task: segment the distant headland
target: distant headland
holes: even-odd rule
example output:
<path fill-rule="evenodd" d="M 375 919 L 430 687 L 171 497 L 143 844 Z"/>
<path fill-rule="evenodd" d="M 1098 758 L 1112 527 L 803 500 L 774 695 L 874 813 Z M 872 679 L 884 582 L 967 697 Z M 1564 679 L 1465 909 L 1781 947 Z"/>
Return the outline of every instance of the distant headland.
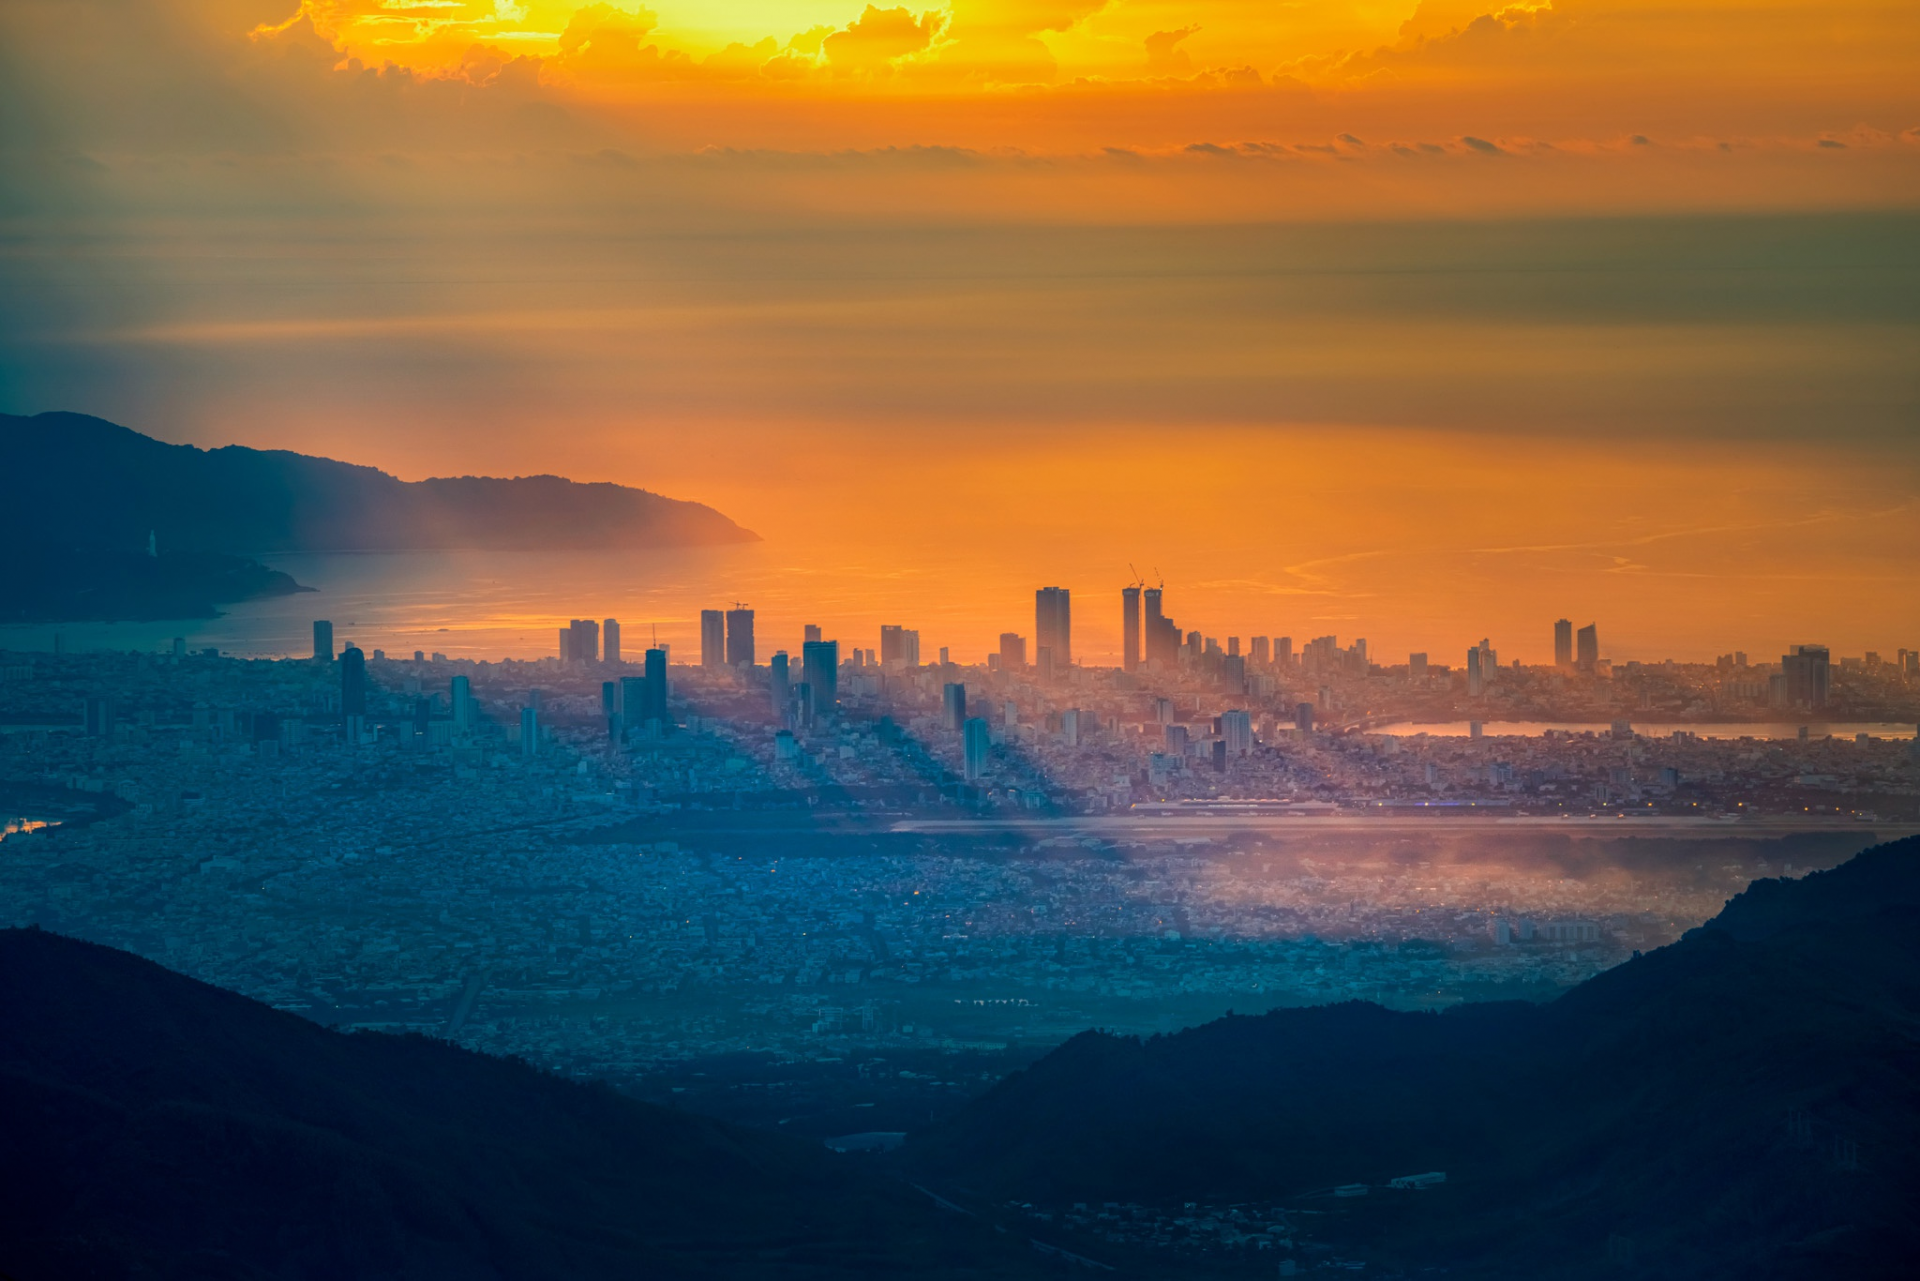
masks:
<path fill-rule="evenodd" d="M 55 412 L 26 417 L 0 414 L 0 471 L 9 481 L 0 513 L 0 622 L 128 621 L 213 616 L 221 605 L 308 589 L 251 558 L 277 552 L 375 552 L 439 549 L 526 551 L 678 548 L 758 541 L 758 536 L 709 506 L 610 483 L 580 483 L 549 475 L 505 479 L 467 476 L 407 482 L 370 467 L 293 453 L 232 446 L 209 450 L 167 443 L 89 415 Z"/>

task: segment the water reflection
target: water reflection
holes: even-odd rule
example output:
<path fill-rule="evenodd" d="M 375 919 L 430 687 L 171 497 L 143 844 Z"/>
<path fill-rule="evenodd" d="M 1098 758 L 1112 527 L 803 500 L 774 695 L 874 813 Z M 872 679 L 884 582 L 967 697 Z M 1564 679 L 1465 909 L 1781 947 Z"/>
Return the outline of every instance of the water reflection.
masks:
<path fill-rule="evenodd" d="M 1871 722 L 1634 722 L 1629 723 L 1634 734 L 1660 739 L 1680 732 L 1708 739 L 1797 739 L 1804 728 L 1810 738 L 1852 738 L 1862 733 L 1877 739 L 1913 739 L 1919 726 L 1909 723 Z M 1612 728 L 1612 722 L 1527 721 L 1479 721 L 1481 733 L 1489 737 L 1519 736 L 1538 737 L 1550 732 L 1608 734 Z M 1401 722 L 1372 727 L 1370 732 L 1399 737 L 1430 735 L 1440 737 L 1471 737 L 1475 722 L 1454 721 L 1450 722 Z"/>

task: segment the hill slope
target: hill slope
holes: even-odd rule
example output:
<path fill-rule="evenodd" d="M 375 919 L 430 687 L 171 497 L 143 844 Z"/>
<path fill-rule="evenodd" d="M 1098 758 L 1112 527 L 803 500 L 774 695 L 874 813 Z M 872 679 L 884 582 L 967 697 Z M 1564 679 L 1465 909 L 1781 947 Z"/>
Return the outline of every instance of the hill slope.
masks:
<path fill-rule="evenodd" d="M 35 481 L 13 489 L 3 521 L 44 541 L 144 548 L 149 531 L 155 531 L 162 549 L 254 554 L 282 551 L 380 551 L 437 548 L 544 550 L 688 546 L 754 541 L 757 537 L 709 507 L 614 484 L 582 484 L 551 476 L 505 479 L 466 477 L 404 482 L 375 469 L 296 453 L 231 446 L 210 450 L 167 444 L 97 418 L 69 412 L 25 417 L 0 415 L 0 470 Z"/>
<path fill-rule="evenodd" d="M 1920 933 L 1912 925 L 1920 890 L 1920 839 L 1871 849 L 1843 867 L 1796 882 L 1760 882 L 1689 938 L 1598 976 L 1549 1006 L 1471 1005 L 1440 1014 L 1397 1013 L 1358 1003 L 1225 1020 L 1150 1041 L 1088 1033 L 1006 1081 L 946 1123 L 910 1140 L 904 1159 L 947 1186 L 998 1199 L 1176 1202 L 1296 1198 L 1337 1185 L 1443 1169 L 1449 1183 L 1412 1206 L 1378 1195 L 1323 1221 L 1344 1246 L 1396 1267 L 1444 1266 L 1462 1275 L 1506 1275 L 1551 1263 L 1563 1276 L 1605 1275 L 1609 1238 L 1630 1239 L 1641 1273 L 1679 1277 L 1897 1275 L 1920 1253 L 1920 1224 L 1911 1213 L 1920 1184 L 1910 1156 L 1920 1142 Z"/>
<path fill-rule="evenodd" d="M 75 621 L 208 616 L 218 604 L 301 589 L 290 578 L 246 560 L 247 556 L 290 551 L 387 551 L 433 549 L 552 550 L 661 548 L 751 542 L 758 537 L 709 507 L 615 484 L 583 484 L 552 476 L 505 479 L 466 476 L 406 482 L 369 467 L 292 453 L 231 446 L 212 450 L 168 444 L 86 414 L 48 413 L 30 417 L 0 415 L 0 473 L 15 479 L 0 510 L 0 617 L 17 621 Z M 150 533 L 160 555 L 147 556 Z"/>
<path fill-rule="evenodd" d="M 27 1281 L 59 1277 L 249 1278 L 424 1277 L 576 1278 L 672 1276 L 828 1277 L 873 1270 L 927 1277 L 1022 1273 L 1026 1261 L 1008 1243 L 814 1147 L 673 1112 L 424 1038 L 337 1033 L 126 954 L 35 930 L 0 930 L 0 1275 Z"/>

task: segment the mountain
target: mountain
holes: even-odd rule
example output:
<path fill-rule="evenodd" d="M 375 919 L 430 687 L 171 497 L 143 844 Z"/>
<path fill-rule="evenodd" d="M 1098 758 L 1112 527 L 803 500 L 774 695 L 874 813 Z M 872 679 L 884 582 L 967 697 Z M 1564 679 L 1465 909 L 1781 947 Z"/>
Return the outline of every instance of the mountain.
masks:
<path fill-rule="evenodd" d="M 61 1278 L 570 1278 L 696 1277 L 825 1278 L 876 1272 L 927 1278 L 1025 1275 L 1032 1265 L 1025 1247 L 820 1147 L 667 1110 L 428 1038 L 337 1032 L 111 949 L 28 928 L 0 933 L 0 1275 L 21 1281 Z"/>
<path fill-rule="evenodd" d="M 1315 1210 L 1325 1244 L 1388 1269 L 1446 1268 L 1455 1276 L 1616 1275 L 1626 1254 L 1640 1275 L 1682 1277 L 1896 1277 L 1920 1256 L 1920 1176 L 1911 1159 L 1920 1142 L 1920 838 L 1870 849 L 1842 867 L 1797 881 L 1760 881 L 1684 940 L 1601 974 L 1548 1005 L 1467 1005 L 1439 1014 L 1395 1012 L 1360 1003 L 1229 1018 L 1149 1041 L 1088 1032 L 1003 1082 L 945 1123 L 910 1138 L 901 1159 L 952 1195 L 999 1202 L 1277 1202 Z M 1391 1177 L 1445 1170 L 1445 1187 L 1416 1194 L 1381 1188 Z M 1361 1182 L 1380 1189 L 1365 1199 L 1329 1199 L 1327 1189 Z"/>
<path fill-rule="evenodd" d="M 466 476 L 405 482 L 375 469 L 296 453 L 231 446 L 210 450 L 165 443 L 100 419 L 69 412 L 0 417 L 0 473 L 15 479 L 0 510 L 0 614 L 17 622 L 207 616 L 217 604 L 299 589 L 293 581 L 246 558 L 275 552 L 449 549 L 526 550 L 637 549 L 753 542 L 758 537 L 710 507 L 609 483 L 578 483 L 549 475 L 506 479 Z"/>
<path fill-rule="evenodd" d="M 204 551 L 175 551 L 153 556 L 134 550 L 82 545 L 8 542 L 0 568 L 0 622 L 133 621 L 216 617 L 219 606 L 259 598 L 313 591 L 282 571 L 273 570 L 247 557 Z"/>
<path fill-rule="evenodd" d="M 13 486 L 3 520 L 15 531 L 33 531 L 39 539 L 144 548 L 152 530 L 161 548 L 248 554 L 294 551 L 385 551 L 452 548 L 507 550 L 617 549 L 753 542 L 758 537 L 707 506 L 608 483 L 581 484 L 552 476 L 501 479 L 466 476 L 405 482 L 372 468 L 289 452 L 231 446 L 210 450 L 167 444 L 97 418 L 65 412 L 28 417 L 0 416 L 0 466 L 8 475 L 32 477 L 34 484 Z"/>

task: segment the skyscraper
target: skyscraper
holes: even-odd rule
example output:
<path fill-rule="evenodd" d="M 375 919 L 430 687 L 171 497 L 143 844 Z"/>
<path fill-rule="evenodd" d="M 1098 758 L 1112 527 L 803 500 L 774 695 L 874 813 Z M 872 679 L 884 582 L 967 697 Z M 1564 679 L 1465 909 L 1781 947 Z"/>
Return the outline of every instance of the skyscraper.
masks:
<path fill-rule="evenodd" d="M 1556 666 L 1563 668 L 1572 667 L 1574 660 L 1573 626 L 1570 620 L 1562 618 L 1554 623 L 1554 659 Z"/>
<path fill-rule="evenodd" d="M 1491 687 L 1498 675 L 1498 656 L 1491 644 L 1490 638 L 1484 638 L 1475 648 L 1478 658 L 1478 671 L 1482 690 Z M 1469 667 L 1470 684 L 1473 674 L 1473 667 L 1470 662 Z"/>
<path fill-rule="evenodd" d="M 1013 633 L 1001 633 L 999 640 L 999 654 L 1000 670 L 1018 672 L 1024 671 L 1027 665 L 1027 656 L 1026 641 L 1021 635 Z"/>
<path fill-rule="evenodd" d="M 1062 672 L 1072 665 L 1070 590 L 1058 587 L 1045 587 L 1036 591 L 1036 623 L 1035 640 L 1036 650 L 1052 650 L 1052 666 L 1056 672 Z"/>
<path fill-rule="evenodd" d="M 964 684 L 950 682 L 943 685 L 943 723 L 947 729 L 956 731 L 960 730 L 966 720 L 966 689 Z"/>
<path fill-rule="evenodd" d="M 538 711 L 532 707 L 526 707 L 521 710 L 520 721 L 521 753 L 523 757 L 532 757 L 538 754 L 539 725 Z"/>
<path fill-rule="evenodd" d="M 1122 669 L 1129 672 L 1136 670 L 1141 657 L 1141 587 L 1136 585 L 1122 588 L 1123 628 L 1123 642 Z"/>
<path fill-rule="evenodd" d="M 771 710 L 776 717 L 783 718 L 789 713 L 791 701 L 789 659 L 786 651 L 777 651 L 771 657 L 769 667 L 769 691 Z"/>
<path fill-rule="evenodd" d="M 1265 667 L 1271 665 L 1271 643 L 1270 638 L 1263 636 L 1254 636 L 1250 642 L 1250 656 L 1253 663 L 1260 667 Z"/>
<path fill-rule="evenodd" d="M 983 777 L 988 771 L 991 736 L 989 724 L 985 718 L 973 717 L 964 722 L 964 776 L 969 781 L 975 781 Z"/>
<path fill-rule="evenodd" d="M 1244 710 L 1236 709 L 1223 712 L 1221 718 L 1221 735 L 1228 757 L 1238 757 L 1250 755 L 1253 747 L 1253 734 L 1250 714 Z"/>
<path fill-rule="evenodd" d="M 1599 658 L 1599 649 L 1597 637 L 1597 624 L 1590 624 L 1579 629 L 1576 638 L 1575 662 L 1578 669 L 1584 672 L 1593 672 Z"/>
<path fill-rule="evenodd" d="M 814 714 L 822 717 L 832 715 L 837 705 L 837 693 L 839 658 L 837 641 L 814 640 L 803 643 L 802 666 L 805 682 L 811 689 Z"/>
<path fill-rule="evenodd" d="M 1485 691 L 1485 676 L 1482 665 L 1483 652 L 1480 646 L 1469 647 L 1466 658 L 1469 696 L 1481 697 Z"/>
<path fill-rule="evenodd" d="M 365 716 L 367 707 L 365 661 L 364 653 L 357 646 L 349 645 L 341 652 L 339 660 L 341 680 L 341 708 L 343 716 Z"/>
<path fill-rule="evenodd" d="M 645 684 L 643 706 L 638 723 L 643 726 L 647 720 L 658 720 L 664 728 L 669 721 L 668 704 L 668 652 L 661 648 L 649 648 L 644 655 L 644 680 Z"/>
<path fill-rule="evenodd" d="M 724 666 L 726 662 L 726 637 L 725 614 L 722 610 L 702 609 L 700 622 L 701 666 L 711 668 Z"/>
<path fill-rule="evenodd" d="M 450 687 L 450 702 L 453 725 L 456 730 L 465 733 L 473 728 L 474 711 L 469 677 L 462 675 L 457 675 L 451 678 Z"/>
<path fill-rule="evenodd" d="M 920 663 L 920 635 L 917 629 L 911 629 L 896 625 L 881 625 L 879 660 L 882 666 L 897 661 L 910 668 L 918 667 Z"/>
<path fill-rule="evenodd" d="M 1143 591 L 1143 606 L 1142 645 L 1144 658 L 1162 668 L 1172 668 L 1179 664 L 1182 640 L 1180 629 L 1163 612 L 1163 589 L 1146 587 Z"/>
<path fill-rule="evenodd" d="M 804 627 L 803 642 L 817 642 L 822 640 L 822 630 L 820 626 L 815 624 L 806 624 Z"/>
<path fill-rule="evenodd" d="M 1314 727 L 1314 719 L 1315 709 L 1313 703 L 1303 702 L 1297 702 L 1295 709 L 1295 727 L 1297 731 L 1304 733 L 1311 732 Z"/>
<path fill-rule="evenodd" d="M 1409 673 L 1412 678 L 1419 680 L 1426 679 L 1428 675 L 1428 655 L 1424 652 L 1411 653 L 1409 659 Z"/>
<path fill-rule="evenodd" d="M 753 666 L 756 660 L 754 632 L 754 610 L 741 606 L 736 606 L 725 614 L 726 638 L 726 661 L 729 666 Z"/>
<path fill-rule="evenodd" d="M 609 618 L 602 622 L 602 641 L 604 661 L 610 664 L 616 664 L 622 661 L 620 624 L 617 619 Z"/>
<path fill-rule="evenodd" d="M 1822 708 L 1827 704 L 1830 685 L 1830 650 L 1824 645 L 1805 644 L 1794 646 L 1782 659 L 1782 671 L 1785 678 L 1786 696 L 1789 706 L 1813 710 Z"/>
<path fill-rule="evenodd" d="M 620 679 L 619 708 L 623 730 L 629 732 L 643 727 L 647 717 L 646 711 L 648 702 L 646 690 L 647 683 L 644 677 L 627 676 Z"/>
<path fill-rule="evenodd" d="M 559 631 L 559 656 L 563 662 L 596 662 L 599 658 L 599 624 L 592 619 L 572 619 L 567 627 Z"/>
<path fill-rule="evenodd" d="M 330 620 L 315 620 L 313 624 L 313 640 L 314 644 L 313 657 L 317 660 L 331 663 L 335 656 L 334 649 L 333 626 Z"/>

